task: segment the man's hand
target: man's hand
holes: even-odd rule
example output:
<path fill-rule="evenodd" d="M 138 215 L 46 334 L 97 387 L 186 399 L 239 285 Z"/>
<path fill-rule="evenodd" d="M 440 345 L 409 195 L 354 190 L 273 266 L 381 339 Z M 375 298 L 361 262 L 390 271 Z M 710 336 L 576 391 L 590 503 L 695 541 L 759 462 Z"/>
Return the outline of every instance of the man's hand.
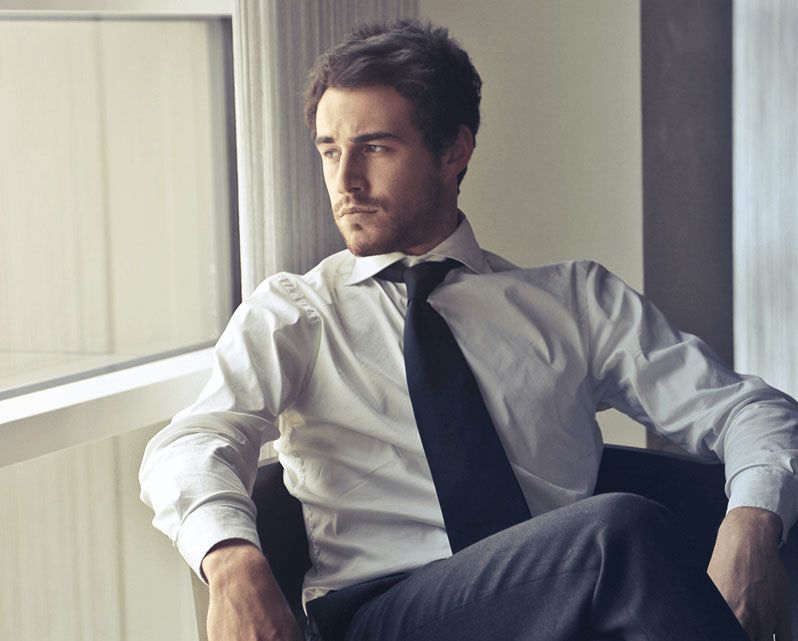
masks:
<path fill-rule="evenodd" d="M 721 525 L 707 573 L 733 611 L 752 641 L 773 641 L 774 634 L 777 641 L 792 641 L 790 588 L 787 574 L 778 552 L 778 545 L 782 529 L 781 519 L 774 513 L 758 508 L 740 507 L 730 511 Z"/>
<path fill-rule="evenodd" d="M 295 619 L 273 576 L 267 561 L 256 546 L 241 540 L 230 540 L 217 545 L 202 560 L 202 570 L 209 582 L 210 598 L 207 625 L 209 641 L 302 641 L 302 635 Z"/>

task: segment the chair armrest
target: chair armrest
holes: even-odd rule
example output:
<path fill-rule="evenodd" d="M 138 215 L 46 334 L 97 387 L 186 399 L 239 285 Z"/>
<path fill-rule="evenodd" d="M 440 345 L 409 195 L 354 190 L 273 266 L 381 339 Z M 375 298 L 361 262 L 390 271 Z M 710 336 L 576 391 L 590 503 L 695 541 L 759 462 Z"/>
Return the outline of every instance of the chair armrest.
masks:
<path fill-rule="evenodd" d="M 724 490 L 725 474 L 723 465 L 719 462 L 707 462 L 696 457 L 666 452 L 619 446 L 606 446 L 601 461 L 595 494 L 614 492 L 629 492 L 641 495 L 662 504 L 673 512 L 681 523 L 688 537 L 708 562 L 713 548 L 718 528 L 725 515 L 728 501 Z"/>

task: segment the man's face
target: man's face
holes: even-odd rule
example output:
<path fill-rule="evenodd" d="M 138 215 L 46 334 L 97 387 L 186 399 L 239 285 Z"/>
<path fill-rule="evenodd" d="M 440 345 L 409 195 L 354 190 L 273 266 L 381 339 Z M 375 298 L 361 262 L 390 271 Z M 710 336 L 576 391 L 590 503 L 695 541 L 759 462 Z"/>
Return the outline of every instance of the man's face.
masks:
<path fill-rule="evenodd" d="M 324 177 L 336 223 L 351 253 L 362 256 L 401 251 L 410 254 L 424 253 L 446 238 L 456 226 L 456 200 L 446 196 L 452 191 L 440 162 L 425 145 L 421 133 L 412 121 L 412 104 L 391 87 L 375 86 L 352 89 L 327 89 L 319 102 L 316 118 L 316 145 L 322 158 Z"/>

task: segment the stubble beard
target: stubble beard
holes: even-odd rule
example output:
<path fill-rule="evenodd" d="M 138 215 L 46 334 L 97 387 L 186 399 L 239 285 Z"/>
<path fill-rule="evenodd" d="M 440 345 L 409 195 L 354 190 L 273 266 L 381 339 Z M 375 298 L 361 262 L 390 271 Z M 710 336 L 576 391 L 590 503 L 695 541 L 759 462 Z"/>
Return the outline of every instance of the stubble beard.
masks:
<path fill-rule="evenodd" d="M 338 229 L 344 238 L 347 247 L 352 254 L 361 257 L 398 252 L 402 252 L 427 242 L 432 236 L 437 235 L 441 222 L 443 203 L 443 186 L 432 180 L 427 187 L 422 198 L 406 202 L 396 203 L 395 209 L 388 209 L 391 205 L 375 199 L 374 203 L 379 205 L 378 213 L 371 215 L 380 217 L 374 223 L 380 226 L 372 235 L 366 235 L 360 230 L 352 229 L 345 231 L 340 224 Z M 390 212 L 399 210 L 412 211 L 411 215 L 400 218 Z"/>
<path fill-rule="evenodd" d="M 376 221 L 382 226 L 376 235 L 369 237 L 363 230 L 351 229 L 346 232 L 342 231 L 347 247 L 352 254 L 363 257 L 401 251 L 412 243 L 412 235 L 406 227 L 396 226 L 387 227 L 392 221 Z"/>

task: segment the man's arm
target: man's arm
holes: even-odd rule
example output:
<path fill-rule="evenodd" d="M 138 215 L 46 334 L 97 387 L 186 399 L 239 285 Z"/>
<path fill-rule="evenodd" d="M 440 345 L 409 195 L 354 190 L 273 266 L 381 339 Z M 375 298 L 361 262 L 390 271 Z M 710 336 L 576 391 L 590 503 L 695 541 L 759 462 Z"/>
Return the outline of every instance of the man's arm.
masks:
<path fill-rule="evenodd" d="M 237 309 L 214 349 L 214 364 L 210 380 L 194 404 L 177 415 L 147 446 L 140 470 L 141 498 L 155 511 L 154 525 L 168 535 L 190 566 L 202 579 L 211 582 L 211 604 L 214 629 L 249 613 L 258 624 L 274 616 L 277 628 L 287 630 L 282 598 L 260 550 L 253 505 L 250 495 L 255 480 L 261 443 L 279 436 L 274 421 L 300 394 L 316 354 L 318 320 L 305 313 L 280 284 L 278 275 L 266 281 Z M 237 604 L 268 598 L 262 609 L 241 609 Z M 216 639 L 238 639 L 226 633 Z"/>
<path fill-rule="evenodd" d="M 295 619 L 272 573 L 267 561 L 259 549 L 247 541 L 233 539 L 223 542 L 214 547 L 203 559 L 201 569 L 209 584 L 210 600 L 207 623 L 208 641 L 302 641 L 302 635 Z"/>
<path fill-rule="evenodd" d="M 776 549 L 798 516 L 798 482 L 793 471 L 798 465 L 798 404 L 788 396 L 766 385 L 761 379 L 730 371 L 701 339 L 674 329 L 656 307 L 598 264 L 584 263 L 584 325 L 589 344 L 590 366 L 597 402 L 615 407 L 694 453 L 706 457 L 716 456 L 725 463 L 729 512 L 720 529 L 709 574 L 750 634 L 756 635 L 769 626 L 771 636 L 762 637 L 772 641 L 772 633 L 785 634 L 789 605 L 784 587 L 784 569 Z"/>
<path fill-rule="evenodd" d="M 708 570 L 709 575 L 753 641 L 772 641 L 774 633 L 777 641 L 792 641 L 792 615 L 789 580 L 778 551 L 783 526 L 780 518 L 775 513 L 757 508 L 740 507 L 730 511 L 721 525 Z"/>

